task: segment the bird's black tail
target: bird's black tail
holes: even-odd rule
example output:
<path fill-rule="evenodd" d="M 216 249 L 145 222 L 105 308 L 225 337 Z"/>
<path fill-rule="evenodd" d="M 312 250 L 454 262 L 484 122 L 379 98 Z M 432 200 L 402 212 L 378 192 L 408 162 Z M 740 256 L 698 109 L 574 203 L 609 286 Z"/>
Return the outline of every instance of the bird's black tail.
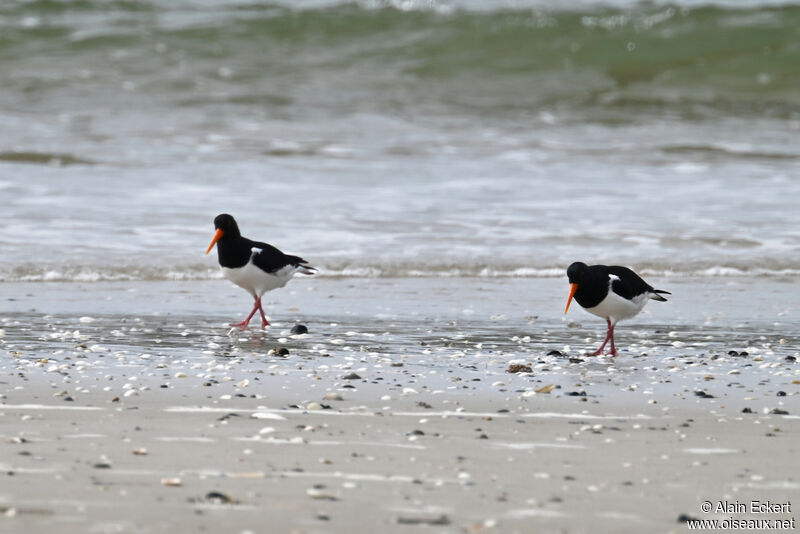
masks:
<path fill-rule="evenodd" d="M 650 298 L 653 300 L 665 302 L 668 300 L 661 295 L 663 294 L 671 295 L 671 293 L 667 291 L 654 289 L 649 293 Z"/>
<path fill-rule="evenodd" d="M 317 269 L 309 264 L 308 262 L 301 258 L 296 256 L 288 256 L 288 258 L 299 273 L 308 275 L 312 275 L 316 273 Z"/>

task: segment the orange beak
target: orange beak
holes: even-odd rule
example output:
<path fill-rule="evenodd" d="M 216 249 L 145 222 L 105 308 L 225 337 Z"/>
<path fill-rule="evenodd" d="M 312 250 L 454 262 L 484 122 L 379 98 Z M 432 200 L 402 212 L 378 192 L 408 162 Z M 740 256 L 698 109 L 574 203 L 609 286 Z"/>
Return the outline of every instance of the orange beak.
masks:
<path fill-rule="evenodd" d="M 206 252 L 207 255 L 221 237 L 222 238 L 224 234 L 223 230 L 219 229 L 217 229 L 210 244 Z"/>
<path fill-rule="evenodd" d="M 566 314 L 567 313 L 574 295 L 578 288 L 578 284 L 577 283 L 574 283 L 570 284 L 570 290 L 567 303 L 565 309 L 564 314 Z"/>

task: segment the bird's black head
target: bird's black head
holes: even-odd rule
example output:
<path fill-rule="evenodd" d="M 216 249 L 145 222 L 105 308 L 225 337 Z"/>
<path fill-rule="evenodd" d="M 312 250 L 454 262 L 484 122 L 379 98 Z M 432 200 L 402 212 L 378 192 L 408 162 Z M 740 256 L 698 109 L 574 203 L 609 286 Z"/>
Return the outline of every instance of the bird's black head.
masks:
<path fill-rule="evenodd" d="M 238 236 L 240 233 L 238 226 L 235 220 L 231 215 L 223 213 L 215 217 L 214 224 L 215 229 L 223 231 L 226 236 Z"/>
<path fill-rule="evenodd" d="M 581 262 L 574 262 L 568 267 L 567 272 L 568 279 L 571 284 L 577 284 L 581 282 L 585 274 L 587 267 L 587 265 Z"/>
<path fill-rule="evenodd" d="M 233 237 L 239 237 L 240 233 L 238 226 L 235 220 L 231 215 L 225 214 L 221 214 L 214 218 L 214 224 L 216 231 L 214 236 L 210 244 L 207 249 L 206 253 L 207 255 L 218 241 L 223 240 L 223 243 L 229 243 L 229 239 Z"/>

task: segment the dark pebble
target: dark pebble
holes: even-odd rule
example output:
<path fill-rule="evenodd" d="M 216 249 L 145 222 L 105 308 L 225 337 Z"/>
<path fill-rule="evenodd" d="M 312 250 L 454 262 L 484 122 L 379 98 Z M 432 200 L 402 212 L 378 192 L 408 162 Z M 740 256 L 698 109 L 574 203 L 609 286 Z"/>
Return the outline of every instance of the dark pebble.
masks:
<path fill-rule="evenodd" d="M 532 369 L 529 365 L 525 364 L 512 364 L 507 368 L 506 373 L 531 373 Z"/>
<path fill-rule="evenodd" d="M 328 521 L 330 520 L 330 516 L 322 514 L 316 516 L 316 519 L 322 521 Z"/>
<path fill-rule="evenodd" d="M 547 356 L 553 356 L 560 357 L 564 355 L 560 352 L 561 351 L 556 350 L 552 350 L 547 353 Z"/>
<path fill-rule="evenodd" d="M 358 374 L 353 372 L 354 373 L 350 373 L 342 377 L 343 379 L 348 380 L 352 380 L 361 379 L 361 378 Z"/>
<path fill-rule="evenodd" d="M 290 333 L 292 335 L 299 335 L 308 333 L 308 328 L 304 325 L 300 324 L 296 324 L 291 328 Z"/>
<path fill-rule="evenodd" d="M 783 397 L 787 395 L 785 391 L 778 391 L 776 396 Z"/>
<path fill-rule="evenodd" d="M 696 390 L 694 394 L 699 397 L 707 399 L 714 398 L 716 398 L 715 397 L 702 390 Z"/>
<path fill-rule="evenodd" d="M 775 408 L 769 412 L 770 414 L 779 415 L 789 415 L 789 412 L 785 410 L 777 408 Z"/>
<path fill-rule="evenodd" d="M 280 347 L 280 348 L 273 349 L 275 355 L 281 356 L 285 356 L 289 355 L 289 351 L 288 349 L 284 347 Z"/>
<path fill-rule="evenodd" d="M 442 515 L 436 518 L 412 517 L 397 517 L 397 524 L 414 525 L 443 526 L 447 526 L 451 523 L 449 519 L 446 515 Z"/>
<path fill-rule="evenodd" d="M 741 413 L 750 414 L 754 413 L 751 408 L 747 407 L 746 407 L 741 410 Z"/>
<path fill-rule="evenodd" d="M 217 491 L 210 491 L 205 496 L 205 500 L 212 503 L 217 504 L 229 504 L 235 502 L 232 498 L 225 494 Z"/>
<path fill-rule="evenodd" d="M 585 391 L 581 391 L 579 392 L 575 391 L 571 391 L 564 394 L 567 396 L 577 396 L 586 397 L 587 395 Z"/>
<path fill-rule="evenodd" d="M 729 356 L 738 357 L 739 355 L 739 353 L 738 352 L 734 350 L 727 351 Z"/>
<path fill-rule="evenodd" d="M 70 396 L 66 396 L 62 399 L 65 401 L 69 402 L 73 402 L 75 400 Z"/>
<path fill-rule="evenodd" d="M 789 355 L 790 356 L 786 356 L 785 360 L 789 362 L 796 362 L 797 358 L 795 356 Z"/>
<path fill-rule="evenodd" d="M 409 435 L 422 436 L 426 434 L 422 431 L 417 429 L 410 432 Z"/>
<path fill-rule="evenodd" d="M 748 352 L 744 351 L 743 351 L 739 353 L 740 358 L 741 357 L 746 357 L 750 354 Z"/>
<path fill-rule="evenodd" d="M 432 407 L 431 405 L 426 402 L 422 401 L 418 401 L 420 402 L 417 402 L 417 406 L 426 409 L 431 409 Z"/>
<path fill-rule="evenodd" d="M 583 363 L 585 359 L 577 358 L 572 357 L 574 358 L 569 358 L 569 362 L 572 363 Z"/>
<path fill-rule="evenodd" d="M 97 463 L 93 465 L 93 468 L 98 469 L 111 469 L 111 465 L 107 463 Z"/>

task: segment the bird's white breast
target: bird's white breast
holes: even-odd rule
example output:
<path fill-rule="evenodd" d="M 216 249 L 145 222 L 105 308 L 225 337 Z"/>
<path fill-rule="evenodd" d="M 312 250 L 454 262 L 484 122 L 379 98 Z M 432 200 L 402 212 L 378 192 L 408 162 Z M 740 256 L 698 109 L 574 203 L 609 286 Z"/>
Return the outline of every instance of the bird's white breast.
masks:
<path fill-rule="evenodd" d="M 295 273 L 296 269 L 294 266 L 288 265 L 272 273 L 265 272 L 251 262 L 246 263 L 243 267 L 235 268 L 220 267 L 224 276 L 233 283 L 243 288 L 253 295 L 259 297 L 268 291 L 285 286 Z"/>
<path fill-rule="evenodd" d="M 608 294 L 598 305 L 591 308 L 585 308 L 589 313 L 609 319 L 613 325 L 620 320 L 631 318 L 636 315 L 642 310 L 649 299 L 649 295 L 646 293 L 636 296 L 630 300 L 624 298 L 614 293 L 611 286 L 615 280 L 620 280 L 616 275 L 609 275 L 609 283 Z"/>

